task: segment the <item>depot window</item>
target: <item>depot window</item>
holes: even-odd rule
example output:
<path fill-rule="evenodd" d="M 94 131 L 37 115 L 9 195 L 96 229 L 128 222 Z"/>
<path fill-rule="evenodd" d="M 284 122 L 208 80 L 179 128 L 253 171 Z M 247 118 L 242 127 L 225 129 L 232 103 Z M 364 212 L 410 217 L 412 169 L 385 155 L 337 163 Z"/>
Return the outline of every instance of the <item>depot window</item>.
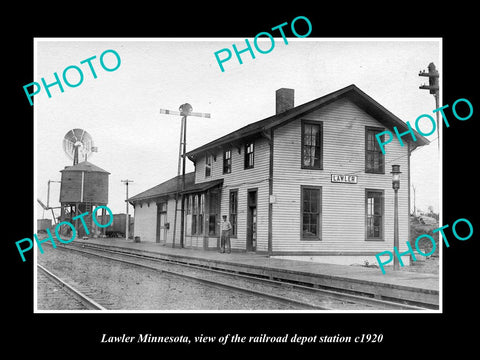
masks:
<path fill-rule="evenodd" d="M 366 219 L 366 240 L 384 240 L 384 194 L 383 190 L 367 189 L 365 199 L 366 209 L 365 213 Z"/>
<path fill-rule="evenodd" d="M 192 195 L 188 195 L 190 196 L 186 196 L 186 207 L 187 215 L 190 215 L 192 212 Z"/>
<path fill-rule="evenodd" d="M 209 236 L 217 236 L 219 233 L 219 224 L 220 220 L 219 213 L 219 195 L 218 190 L 211 190 L 208 194 L 207 198 L 208 200 L 208 232 Z"/>
<path fill-rule="evenodd" d="M 231 152 L 232 154 L 231 149 L 227 149 L 229 150 L 224 151 L 223 156 L 223 174 L 231 173 Z"/>
<path fill-rule="evenodd" d="M 212 155 L 210 154 L 206 154 L 205 163 L 205 177 L 210 177 L 211 175 L 212 157 Z"/>
<path fill-rule="evenodd" d="M 384 129 L 378 128 L 373 128 L 367 127 L 365 130 L 365 172 L 372 173 L 385 174 L 384 165 L 384 155 L 376 138 L 376 135 L 384 131 Z M 381 141 L 384 142 L 384 135 L 381 135 Z"/>
<path fill-rule="evenodd" d="M 197 234 L 197 229 L 198 209 L 198 195 L 193 195 L 192 208 L 192 216 L 191 233 L 192 235 Z"/>
<path fill-rule="evenodd" d="M 253 168 L 254 166 L 254 143 L 252 142 L 248 142 L 250 143 L 245 144 L 245 149 L 244 168 L 246 169 Z"/>
<path fill-rule="evenodd" d="M 196 194 L 193 196 L 192 217 L 192 224 L 191 231 L 192 235 L 199 235 L 203 234 L 203 229 L 204 215 L 205 205 L 204 207 L 205 197 L 203 193 L 201 194 Z"/>
<path fill-rule="evenodd" d="M 197 234 L 203 234 L 204 221 L 205 205 L 205 194 L 202 193 L 199 198 L 199 211 L 197 227 Z"/>
<path fill-rule="evenodd" d="M 321 187 L 311 187 L 301 186 L 301 224 L 302 228 L 301 235 L 302 240 L 321 240 Z"/>
<path fill-rule="evenodd" d="M 302 153 L 301 167 L 308 169 L 323 169 L 322 152 L 322 145 L 323 141 L 322 137 L 322 127 L 323 127 L 321 122 L 314 122 L 302 121 L 302 135 L 301 139 Z"/>

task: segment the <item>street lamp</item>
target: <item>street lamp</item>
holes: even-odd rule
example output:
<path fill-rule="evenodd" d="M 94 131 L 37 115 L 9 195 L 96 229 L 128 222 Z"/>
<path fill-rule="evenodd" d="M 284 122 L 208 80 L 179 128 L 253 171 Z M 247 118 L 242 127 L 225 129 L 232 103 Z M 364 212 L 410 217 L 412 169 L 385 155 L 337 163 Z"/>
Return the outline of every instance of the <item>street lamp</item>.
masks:
<path fill-rule="evenodd" d="M 400 165 L 392 165 L 392 172 L 391 170 L 392 178 L 392 187 L 394 190 L 394 244 L 394 248 L 398 249 L 399 245 L 398 222 L 398 190 L 400 187 Z M 399 270 L 399 260 L 397 256 L 394 256 L 394 270 Z"/>

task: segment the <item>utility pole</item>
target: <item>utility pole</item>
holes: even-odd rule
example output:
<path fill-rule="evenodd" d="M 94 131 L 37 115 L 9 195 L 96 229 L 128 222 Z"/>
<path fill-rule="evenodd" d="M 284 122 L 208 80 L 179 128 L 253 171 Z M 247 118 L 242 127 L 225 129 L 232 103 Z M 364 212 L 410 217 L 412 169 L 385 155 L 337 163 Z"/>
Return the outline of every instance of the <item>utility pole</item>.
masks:
<path fill-rule="evenodd" d="M 125 183 L 126 189 L 126 233 L 125 235 L 127 241 L 129 237 L 129 215 L 128 190 L 128 184 L 131 182 L 133 182 L 133 180 L 125 179 L 126 180 L 121 180 L 121 182 Z"/>
<path fill-rule="evenodd" d="M 439 73 L 436 68 L 433 62 L 428 65 L 428 72 L 425 72 L 425 70 L 419 72 L 419 76 L 429 77 L 429 85 L 424 84 L 418 87 L 421 89 L 429 90 L 430 94 L 434 95 L 436 103 L 436 109 L 440 108 L 439 107 Z M 436 115 L 437 128 L 438 136 L 438 148 L 440 151 L 440 128 L 439 117 L 439 113 L 437 110 Z"/>
<path fill-rule="evenodd" d="M 187 117 L 192 116 L 210 118 L 210 114 L 206 113 L 192 112 L 193 108 L 190 104 L 186 103 L 180 106 L 178 111 L 160 109 L 161 114 L 179 115 L 182 116 L 181 121 L 180 143 L 179 150 L 179 160 L 178 164 L 177 181 L 180 175 L 180 167 L 182 170 L 181 201 L 181 211 L 180 244 L 180 248 L 184 248 L 184 223 L 185 219 L 184 214 L 184 205 L 185 201 L 184 197 L 185 183 L 186 155 L 186 139 Z M 176 227 L 177 222 L 178 200 L 178 190 L 175 195 L 175 212 L 174 217 L 173 240 L 172 247 L 175 247 Z"/>

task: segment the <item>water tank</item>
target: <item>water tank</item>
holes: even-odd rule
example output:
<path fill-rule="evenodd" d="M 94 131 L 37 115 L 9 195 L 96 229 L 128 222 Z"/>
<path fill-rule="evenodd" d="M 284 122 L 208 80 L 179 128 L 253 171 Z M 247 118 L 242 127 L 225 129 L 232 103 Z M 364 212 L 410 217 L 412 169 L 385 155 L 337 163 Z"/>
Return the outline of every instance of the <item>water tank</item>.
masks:
<path fill-rule="evenodd" d="M 104 205 L 108 204 L 108 178 L 110 173 L 86 161 L 84 161 L 72 166 L 67 166 L 61 171 L 60 203 L 88 203 Z"/>

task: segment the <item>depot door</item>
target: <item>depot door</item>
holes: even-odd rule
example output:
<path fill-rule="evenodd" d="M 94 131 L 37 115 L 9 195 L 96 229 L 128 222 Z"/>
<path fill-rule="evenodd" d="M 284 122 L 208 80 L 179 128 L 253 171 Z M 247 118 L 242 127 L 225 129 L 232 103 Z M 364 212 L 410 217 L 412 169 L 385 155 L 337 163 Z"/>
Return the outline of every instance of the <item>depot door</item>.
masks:
<path fill-rule="evenodd" d="M 247 236 L 246 251 L 256 251 L 257 241 L 257 189 L 248 190 L 247 207 Z"/>
<path fill-rule="evenodd" d="M 161 203 L 157 204 L 157 221 L 156 242 L 158 243 L 165 244 L 166 242 L 166 233 L 167 229 L 166 225 L 167 213 L 167 203 L 163 202 L 165 203 Z"/>

